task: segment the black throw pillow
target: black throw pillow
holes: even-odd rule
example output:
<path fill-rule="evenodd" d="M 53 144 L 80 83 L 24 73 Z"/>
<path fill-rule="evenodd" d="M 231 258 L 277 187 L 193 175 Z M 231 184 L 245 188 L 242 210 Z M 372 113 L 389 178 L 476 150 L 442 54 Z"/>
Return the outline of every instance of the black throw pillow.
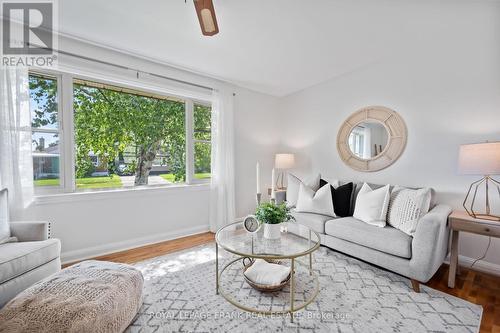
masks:
<path fill-rule="evenodd" d="M 353 189 L 353 183 L 351 182 L 340 186 L 336 188 L 330 185 L 334 210 L 335 214 L 340 217 L 345 217 L 350 216 L 351 196 Z M 328 184 L 328 182 L 320 178 L 320 188 Z"/>

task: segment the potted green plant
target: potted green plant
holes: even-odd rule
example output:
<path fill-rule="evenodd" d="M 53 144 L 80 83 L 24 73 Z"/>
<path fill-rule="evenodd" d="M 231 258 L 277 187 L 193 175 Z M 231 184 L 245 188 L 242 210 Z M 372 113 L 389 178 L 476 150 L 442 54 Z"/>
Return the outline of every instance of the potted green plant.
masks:
<path fill-rule="evenodd" d="M 280 238 L 281 234 L 281 228 L 280 223 L 287 222 L 295 219 L 290 213 L 290 208 L 288 208 L 284 202 L 280 204 L 276 204 L 271 202 L 266 202 L 260 204 L 257 208 L 255 215 L 256 219 L 263 225 L 264 229 L 264 237 L 268 239 L 276 239 Z"/>

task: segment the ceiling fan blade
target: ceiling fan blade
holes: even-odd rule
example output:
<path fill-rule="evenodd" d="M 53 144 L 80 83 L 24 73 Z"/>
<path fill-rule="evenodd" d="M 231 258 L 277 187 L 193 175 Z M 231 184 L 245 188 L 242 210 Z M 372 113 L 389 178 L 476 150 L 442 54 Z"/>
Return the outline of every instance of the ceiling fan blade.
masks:
<path fill-rule="evenodd" d="M 193 0 L 202 32 L 203 35 L 208 36 L 212 36 L 218 33 L 219 31 L 218 25 L 212 0 Z"/>

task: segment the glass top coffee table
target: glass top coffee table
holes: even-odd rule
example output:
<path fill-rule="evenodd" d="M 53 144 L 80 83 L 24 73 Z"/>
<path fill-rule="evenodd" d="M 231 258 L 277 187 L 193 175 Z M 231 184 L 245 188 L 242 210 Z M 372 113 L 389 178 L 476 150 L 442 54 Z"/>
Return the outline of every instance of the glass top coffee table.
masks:
<path fill-rule="evenodd" d="M 275 240 L 265 239 L 262 226 L 256 233 L 250 233 L 245 230 L 242 222 L 237 222 L 220 228 L 216 234 L 216 293 L 224 297 L 228 302 L 241 309 L 250 312 L 269 315 L 282 314 L 289 314 L 293 323 L 293 313 L 304 308 L 314 300 L 319 292 L 319 283 L 316 275 L 313 270 L 313 262 L 312 253 L 320 247 L 320 237 L 318 233 L 304 225 L 293 222 L 284 223 L 282 229 L 280 238 Z M 282 309 L 265 309 L 245 304 L 249 297 L 242 297 L 238 298 L 236 294 L 241 291 L 243 271 L 244 266 L 239 264 L 244 263 L 245 258 L 252 260 L 257 258 L 289 264 L 291 271 L 289 288 L 268 294 L 267 297 L 283 297 L 283 293 L 289 293 L 287 302 Z M 219 270 L 219 247 L 236 256 L 230 260 Z M 307 281 L 299 285 L 302 289 L 299 294 L 303 296 L 301 302 L 296 302 L 296 288 L 299 277 Z M 304 269 L 301 274 L 297 274 L 300 265 Z"/>

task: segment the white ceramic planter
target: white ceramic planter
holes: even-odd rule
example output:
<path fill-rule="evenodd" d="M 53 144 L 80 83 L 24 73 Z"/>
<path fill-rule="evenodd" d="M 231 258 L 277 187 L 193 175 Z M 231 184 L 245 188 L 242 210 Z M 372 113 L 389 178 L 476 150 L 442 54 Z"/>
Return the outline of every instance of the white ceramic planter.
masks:
<path fill-rule="evenodd" d="M 269 239 L 279 239 L 281 236 L 281 224 L 268 224 L 266 223 L 263 225 L 264 229 L 264 238 Z"/>

